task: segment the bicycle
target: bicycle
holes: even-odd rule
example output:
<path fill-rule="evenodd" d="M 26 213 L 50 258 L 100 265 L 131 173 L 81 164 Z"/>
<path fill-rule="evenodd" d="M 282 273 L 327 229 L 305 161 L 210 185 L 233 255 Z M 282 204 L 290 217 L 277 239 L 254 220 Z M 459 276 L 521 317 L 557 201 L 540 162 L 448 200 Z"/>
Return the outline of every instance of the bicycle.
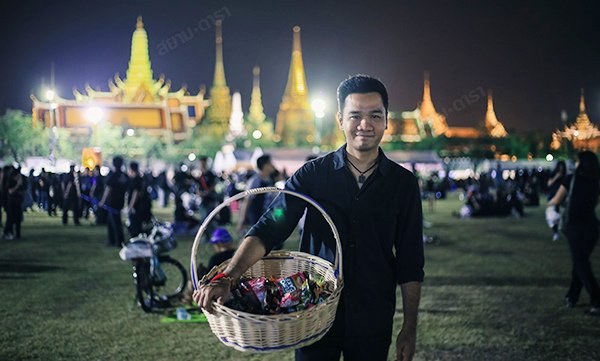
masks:
<path fill-rule="evenodd" d="M 174 237 L 171 225 L 167 223 L 161 223 L 154 220 L 149 235 L 143 234 L 131 239 L 128 244 L 124 245 L 119 254 L 122 260 L 130 260 L 133 264 L 133 276 L 136 287 L 136 298 L 143 311 L 148 313 L 172 307 L 174 301 L 178 300 L 183 293 L 187 284 L 187 272 L 182 264 L 168 255 L 168 252 L 175 248 L 177 243 Z"/>

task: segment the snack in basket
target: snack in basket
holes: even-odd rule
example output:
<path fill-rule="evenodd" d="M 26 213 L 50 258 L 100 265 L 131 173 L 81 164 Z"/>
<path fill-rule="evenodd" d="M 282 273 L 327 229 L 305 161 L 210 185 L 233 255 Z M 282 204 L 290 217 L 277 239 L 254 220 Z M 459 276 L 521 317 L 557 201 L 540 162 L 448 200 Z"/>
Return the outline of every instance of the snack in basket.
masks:
<path fill-rule="evenodd" d="M 224 305 L 237 310 L 257 314 L 285 314 L 308 309 L 325 301 L 329 294 L 329 286 L 322 278 L 311 276 L 306 272 L 299 272 L 288 277 L 274 278 L 259 277 L 250 279 L 246 278 L 241 279 L 238 287 L 232 290 L 232 298 Z"/>

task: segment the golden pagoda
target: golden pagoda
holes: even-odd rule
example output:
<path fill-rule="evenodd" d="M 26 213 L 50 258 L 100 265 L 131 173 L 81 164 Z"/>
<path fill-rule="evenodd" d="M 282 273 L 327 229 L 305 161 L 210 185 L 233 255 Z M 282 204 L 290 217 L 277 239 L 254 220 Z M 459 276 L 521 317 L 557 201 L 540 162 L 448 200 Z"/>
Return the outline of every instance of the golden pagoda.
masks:
<path fill-rule="evenodd" d="M 74 101 L 55 96 L 46 102 L 40 101 L 32 94 L 33 107 L 32 112 L 33 122 L 41 122 L 47 127 L 68 128 L 72 134 L 87 134 L 90 128 L 106 123 L 127 128 L 137 128 L 149 130 L 151 134 L 168 136 L 176 140 L 185 139 L 189 134 L 189 129 L 199 122 L 207 105 L 203 89 L 195 96 L 190 96 L 184 86 L 176 92 L 170 92 L 171 84 L 162 74 L 158 80 L 154 80 L 148 49 L 148 38 L 141 16 L 137 18 L 136 28 L 132 37 L 130 58 L 125 79 L 121 79 L 118 74 L 108 81 L 108 91 L 95 90 L 89 85 L 85 85 L 85 95 L 74 88 Z"/>
<path fill-rule="evenodd" d="M 419 107 L 420 117 L 421 121 L 422 121 L 429 125 L 432 134 L 431 135 L 435 137 L 436 136 L 444 135 L 448 128 L 445 116 L 441 114 L 437 113 L 432 101 L 431 96 L 429 74 L 428 72 L 425 72 L 424 77 L 424 88 L 422 101 Z"/>
<path fill-rule="evenodd" d="M 578 150 L 590 150 L 597 152 L 600 148 L 600 131 L 590 120 L 586 112 L 584 95 L 584 91 L 582 88 L 581 91 L 579 106 L 579 113 L 574 123 L 570 125 L 565 126 L 563 130 L 557 130 L 553 133 L 551 146 L 554 150 L 560 148 L 562 139 L 566 139 L 572 143 L 574 148 Z"/>
<path fill-rule="evenodd" d="M 312 144 L 315 140 L 315 130 L 314 115 L 309 103 L 308 92 L 302 56 L 300 37 L 300 27 L 296 25 L 293 29 L 293 47 L 288 80 L 276 120 L 275 135 L 276 140 L 281 142 L 284 146 L 294 146 Z"/>
<path fill-rule="evenodd" d="M 220 139 L 227 134 L 229 128 L 228 123 L 231 116 L 232 106 L 232 99 L 229 88 L 226 82 L 223 60 L 223 52 L 222 21 L 217 19 L 216 24 L 216 58 L 213 84 L 209 93 L 211 103 L 206 112 L 206 117 L 207 125 L 210 129 L 212 134 Z"/>
<path fill-rule="evenodd" d="M 253 69 L 253 88 L 251 94 L 251 101 L 249 109 L 248 121 L 246 125 L 248 134 L 250 134 L 256 139 L 263 139 L 272 140 L 273 136 L 273 128 L 271 123 L 266 118 L 263 107 L 260 86 L 260 68 L 256 65 Z"/>
<path fill-rule="evenodd" d="M 253 69 L 253 86 L 251 94 L 251 100 L 248 118 L 250 122 L 257 123 L 263 122 L 266 118 L 263 107 L 260 86 L 260 67 L 256 65 Z"/>
<path fill-rule="evenodd" d="M 499 138 L 506 137 L 508 134 L 505 129 L 501 122 L 497 118 L 494 109 L 493 103 L 492 92 L 488 90 L 487 103 L 487 109 L 484 124 L 488 135 L 495 138 Z"/>

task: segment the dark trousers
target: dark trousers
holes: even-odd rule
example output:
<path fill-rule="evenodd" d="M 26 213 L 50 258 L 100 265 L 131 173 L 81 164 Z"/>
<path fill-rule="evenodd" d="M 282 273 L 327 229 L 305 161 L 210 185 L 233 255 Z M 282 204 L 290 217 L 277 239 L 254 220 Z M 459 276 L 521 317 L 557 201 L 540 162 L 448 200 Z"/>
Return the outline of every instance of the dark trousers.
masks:
<path fill-rule="evenodd" d="M 22 200 L 19 198 L 13 200 L 9 199 L 5 208 L 6 212 L 6 221 L 4 229 L 4 234 L 14 234 L 16 238 L 20 238 L 21 234 L 21 223 L 23 219 L 23 211 L 21 207 Z"/>
<path fill-rule="evenodd" d="M 129 233 L 131 238 L 138 236 L 142 231 L 142 218 L 139 213 L 131 214 L 130 212 L 129 217 Z"/>
<path fill-rule="evenodd" d="M 80 211 L 79 210 L 79 198 L 75 197 L 69 197 L 65 199 L 64 198 L 63 207 L 62 223 L 67 225 L 68 221 L 68 211 L 71 210 L 73 215 L 73 219 L 75 224 L 79 224 Z"/>
<path fill-rule="evenodd" d="M 386 361 L 390 347 L 391 333 L 384 336 L 374 335 L 365 330 L 362 336 L 349 337 L 345 335 L 343 320 L 344 316 L 343 305 L 339 305 L 334 324 L 322 339 L 311 345 L 295 350 L 295 361 L 335 361 L 339 360 L 342 353 L 345 361 L 361 361 L 365 360 L 374 361 Z"/>
<path fill-rule="evenodd" d="M 593 273 L 591 265 L 590 258 L 598 238 L 598 229 L 596 224 L 591 225 L 577 225 L 573 226 L 569 225 L 567 232 L 567 236 L 572 260 L 572 275 L 570 287 L 566 297 L 575 304 L 578 300 L 583 287 L 590 294 L 590 300 L 593 307 L 600 307 L 600 287 Z"/>
<path fill-rule="evenodd" d="M 119 246 L 124 243 L 124 239 L 123 228 L 120 213 L 120 209 L 119 212 L 108 212 L 107 220 L 108 232 L 108 245 L 115 246 Z"/>

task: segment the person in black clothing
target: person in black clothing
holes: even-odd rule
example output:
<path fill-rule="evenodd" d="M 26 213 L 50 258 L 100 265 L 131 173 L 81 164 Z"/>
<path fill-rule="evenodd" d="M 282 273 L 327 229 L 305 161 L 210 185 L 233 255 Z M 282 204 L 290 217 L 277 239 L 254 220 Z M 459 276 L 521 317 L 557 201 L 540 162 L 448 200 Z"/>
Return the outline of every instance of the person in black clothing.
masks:
<path fill-rule="evenodd" d="M 100 166 L 96 165 L 92 172 L 91 181 L 90 196 L 93 200 L 93 203 L 96 203 L 93 208 L 94 210 L 96 222 L 96 225 L 107 224 L 107 213 L 106 209 L 97 206 L 97 203 L 102 197 L 105 189 L 105 180 L 100 171 Z"/>
<path fill-rule="evenodd" d="M 269 205 L 265 194 L 260 194 L 251 197 L 247 197 L 242 205 L 237 230 L 238 232 L 247 231 L 247 227 L 254 225 L 266 210 Z M 257 157 L 256 166 L 259 171 L 248 180 L 246 190 L 258 188 L 274 186 L 274 182 L 271 175 L 275 170 L 271 160 L 271 156 L 267 154 Z"/>
<path fill-rule="evenodd" d="M 4 239 L 9 240 L 21 238 L 21 224 L 23 220 L 23 210 L 22 205 L 25 194 L 28 190 L 26 177 L 21 175 L 21 167 L 16 168 L 11 167 L 8 177 L 4 179 L 5 199 L 5 209 L 7 214 L 5 227 L 4 228 Z"/>
<path fill-rule="evenodd" d="M 600 164 L 595 154 L 589 151 L 582 151 L 577 154 L 576 168 L 574 174 L 566 176 L 554 197 L 549 201 L 549 206 L 554 206 L 562 203 L 565 198 L 570 194 L 566 211 L 568 215 L 565 231 L 568 240 L 572 263 L 571 284 L 564 300 L 566 307 L 574 307 L 579 299 L 582 288 L 586 289 L 590 296 L 591 308 L 585 312 L 590 315 L 600 316 L 600 287 L 593 273 L 590 258 L 598 239 L 598 222 L 595 211 L 600 193 Z"/>
<path fill-rule="evenodd" d="M 168 206 L 169 197 L 171 192 L 171 189 L 168 182 L 167 175 L 165 170 L 164 170 L 159 173 L 159 174 L 157 178 L 157 185 L 162 191 L 163 196 L 162 197 L 162 207 L 165 208 Z"/>
<path fill-rule="evenodd" d="M 309 346 L 296 350 L 296 360 L 338 360 L 343 352 L 344 360 L 387 360 L 396 305 L 396 284 L 401 286 L 403 302 L 404 323 L 396 341 L 396 358 L 406 361 L 412 360 L 415 351 L 417 318 L 424 264 L 422 226 L 422 212 L 418 182 L 412 173 L 387 158 L 379 146 L 387 123 L 388 96 L 384 85 L 379 80 L 358 74 L 342 82 L 338 89 L 338 122 L 345 135 L 347 143 L 336 151 L 304 164 L 286 183 L 285 188 L 307 195 L 320 204 L 331 217 L 340 234 L 343 250 L 344 287 L 333 326 L 322 339 Z M 307 212 L 300 250 L 333 262 L 335 251 L 335 243 L 328 225 L 319 212 L 294 196 L 279 195 L 258 222 L 250 230 L 224 272 L 224 277 L 201 287 L 193 296 L 196 302 L 209 312 L 213 310 L 212 302 L 225 299 L 233 283 L 252 265 L 291 234 L 303 213 Z"/>
<path fill-rule="evenodd" d="M 80 217 L 84 217 L 87 220 L 89 216 L 92 205 L 89 200 L 90 198 L 90 192 L 92 184 L 91 181 L 91 174 L 90 169 L 86 167 L 83 171 L 79 176 L 80 191 L 82 196 L 84 197 L 80 197 L 79 204 L 80 202 Z"/>
<path fill-rule="evenodd" d="M 77 172 L 75 170 L 75 165 L 71 165 L 68 173 L 64 175 L 62 184 L 63 196 L 63 210 L 62 221 L 63 225 L 67 225 L 68 221 L 68 211 L 71 210 L 72 212 L 75 225 L 80 225 L 79 219 L 80 215 L 79 206 L 81 193 L 79 181 Z"/>
<path fill-rule="evenodd" d="M 49 192 L 50 184 L 48 174 L 43 167 L 39 176 L 37 180 L 37 186 L 39 194 L 38 195 L 38 207 L 44 211 L 48 211 L 48 206 Z"/>
<path fill-rule="evenodd" d="M 107 210 L 108 239 L 107 246 L 115 246 L 120 247 L 124 242 L 124 237 L 121 216 L 121 212 L 125 203 L 125 194 L 127 190 L 129 182 L 129 178 L 123 171 L 124 162 L 122 156 L 115 156 L 113 159 L 113 170 L 107 177 L 104 193 L 98 205 L 99 208 L 103 208 L 106 204 Z"/>
<path fill-rule="evenodd" d="M 563 182 L 567 172 L 566 163 L 562 161 L 558 161 L 555 168 L 547 182 L 548 191 L 547 200 L 550 201 L 556 194 L 559 188 Z M 554 222 L 551 226 L 553 233 L 552 241 L 557 241 L 559 238 L 559 226 L 557 222 Z M 560 214 L 560 205 L 554 206 L 556 212 Z"/>
<path fill-rule="evenodd" d="M 139 171 L 139 164 L 133 160 L 129 166 L 129 174 L 128 203 L 127 212 L 129 219 L 129 233 L 132 238 L 138 236 L 142 231 L 142 226 L 144 222 L 149 222 L 151 217 L 151 199 L 146 189 L 144 180 Z"/>
<path fill-rule="evenodd" d="M 62 185 L 59 174 L 51 173 L 49 174 L 50 182 L 49 198 L 48 215 L 51 216 L 57 216 L 57 209 L 63 198 Z"/>

